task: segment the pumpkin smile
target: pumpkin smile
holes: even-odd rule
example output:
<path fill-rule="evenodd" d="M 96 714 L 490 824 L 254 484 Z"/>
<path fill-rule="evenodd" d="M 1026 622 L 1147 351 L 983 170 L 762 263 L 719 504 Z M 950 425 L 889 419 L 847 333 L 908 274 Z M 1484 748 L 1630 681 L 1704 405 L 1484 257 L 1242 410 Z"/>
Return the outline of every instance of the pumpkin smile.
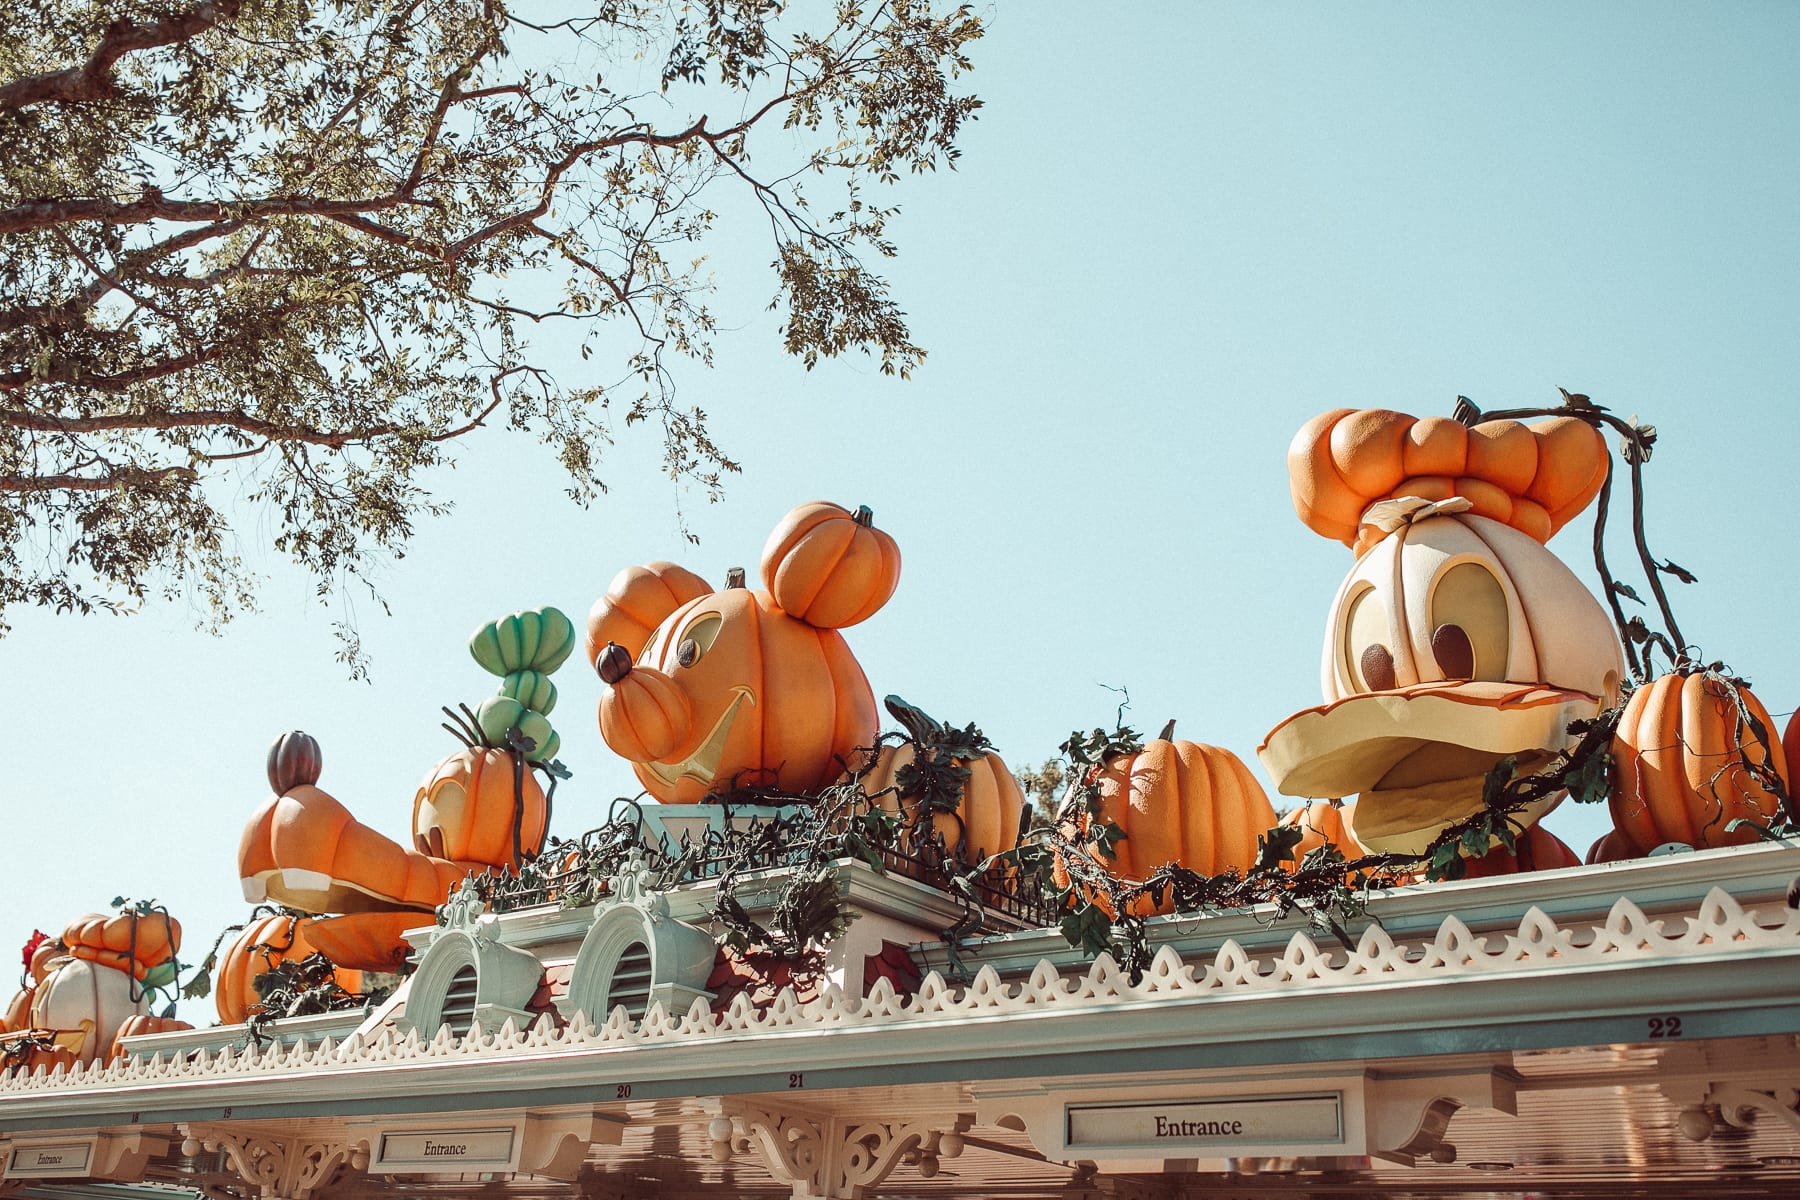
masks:
<path fill-rule="evenodd" d="M 1442 828 L 1481 810 L 1485 777 L 1503 758 L 1514 757 L 1521 774 L 1536 771 L 1572 742 L 1568 723 L 1597 715 L 1601 699 L 1587 693 L 1532 684 L 1476 681 L 1428 683 L 1354 695 L 1294 715 L 1270 732 L 1258 753 L 1280 792 L 1319 799 L 1359 795 L 1354 820 L 1356 837 L 1372 851 L 1422 853 Z M 1519 815 L 1529 823 L 1550 810 L 1562 798 L 1555 794 Z"/>
<path fill-rule="evenodd" d="M 748 686 L 740 685 L 733 689 L 734 696 L 712 729 L 693 752 L 677 762 L 669 763 L 653 761 L 642 765 L 666 784 L 672 785 L 684 777 L 694 777 L 704 784 L 709 784 L 714 780 L 736 715 L 742 704 L 747 700 L 754 706 L 755 700 Z"/>

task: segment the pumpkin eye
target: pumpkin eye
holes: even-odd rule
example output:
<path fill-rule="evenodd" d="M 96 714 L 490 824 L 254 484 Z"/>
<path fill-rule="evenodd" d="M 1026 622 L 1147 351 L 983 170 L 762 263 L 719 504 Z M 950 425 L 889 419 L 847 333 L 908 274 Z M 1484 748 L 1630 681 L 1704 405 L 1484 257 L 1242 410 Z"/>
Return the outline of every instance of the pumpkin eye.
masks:
<path fill-rule="evenodd" d="M 1464 629 L 1454 624 L 1442 624 L 1434 630 L 1431 640 L 1433 655 L 1440 669 L 1447 679 L 1469 680 L 1473 678 L 1475 653 L 1471 642 Z"/>
<path fill-rule="evenodd" d="M 1365 587 L 1346 604 L 1342 624 L 1343 633 L 1340 642 L 1342 654 L 1342 670 L 1356 691 L 1380 691 L 1394 688 L 1396 679 L 1395 666 L 1392 653 L 1387 644 L 1390 628 L 1386 607 L 1374 587 Z"/>
<path fill-rule="evenodd" d="M 1367 647 L 1359 658 L 1359 667 L 1363 678 L 1370 689 L 1378 691 L 1390 690 L 1395 686 L 1396 678 L 1392 656 L 1385 645 L 1377 643 Z"/>
<path fill-rule="evenodd" d="M 677 662 L 682 667 L 692 667 L 703 657 L 715 639 L 722 625 L 723 618 L 718 614 L 706 614 L 697 619 L 684 633 L 677 646 Z"/>
<path fill-rule="evenodd" d="M 1506 677 L 1510 644 L 1510 615 L 1505 591 L 1493 572 L 1481 562 L 1464 560 L 1441 573 L 1433 589 L 1429 605 L 1432 651 L 1441 672 L 1448 679 L 1500 681 Z"/>

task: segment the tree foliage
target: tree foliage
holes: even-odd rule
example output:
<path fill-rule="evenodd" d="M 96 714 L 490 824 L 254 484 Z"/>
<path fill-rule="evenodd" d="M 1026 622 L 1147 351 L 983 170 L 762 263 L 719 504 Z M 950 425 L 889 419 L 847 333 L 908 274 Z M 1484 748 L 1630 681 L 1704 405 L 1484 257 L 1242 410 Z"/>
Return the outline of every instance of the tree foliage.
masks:
<path fill-rule="evenodd" d="M 782 6 L 767 0 L 597 0 L 578 17 L 515 12 L 496 0 L 20 0 L 0 52 L 0 633 L 7 606 L 28 603 L 78 611 L 130 608 L 154 593 L 196 592 L 217 620 L 253 599 L 226 509 L 247 501 L 273 511 L 274 542 L 331 592 L 404 544 L 418 518 L 441 510 L 424 476 L 484 424 L 528 431 L 552 447 L 577 502 L 604 490 L 599 457 L 622 421 L 659 428 L 668 474 L 714 489 L 734 465 L 699 409 L 677 399 L 672 363 L 710 358 L 707 247 L 737 213 L 770 241 L 786 348 L 807 364 L 857 348 L 903 376 L 923 357 L 884 282 L 864 261 L 894 254 L 886 227 L 894 210 L 869 202 L 864 185 L 955 162 L 957 133 L 979 104 L 955 88 L 981 24 L 965 7 L 937 14 L 926 0 Z"/>

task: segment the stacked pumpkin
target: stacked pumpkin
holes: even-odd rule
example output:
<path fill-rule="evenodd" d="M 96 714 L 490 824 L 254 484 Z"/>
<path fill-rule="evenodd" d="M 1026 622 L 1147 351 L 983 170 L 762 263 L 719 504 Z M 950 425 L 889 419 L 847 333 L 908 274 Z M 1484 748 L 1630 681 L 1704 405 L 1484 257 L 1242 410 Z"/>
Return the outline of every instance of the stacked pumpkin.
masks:
<path fill-rule="evenodd" d="M 300 731 L 281 736 L 269 751 L 268 774 L 273 793 L 248 821 L 239 849 L 239 873 L 247 901 L 274 904 L 321 919 L 305 922 L 305 943 L 344 970 L 393 971 L 407 954 L 403 931 L 431 923 L 431 913 L 467 874 L 516 869 L 541 850 L 548 829 L 549 801 L 532 768 L 553 758 L 561 741 L 546 720 L 557 696 L 548 676 L 566 659 L 575 641 L 572 623 L 558 610 L 549 607 L 508 615 L 480 626 L 469 647 L 478 664 L 502 678 L 500 692 L 474 713 L 452 714 L 463 747 L 434 764 L 414 793 L 412 846 L 400 845 L 356 819 L 336 798 L 318 787 L 323 762 L 317 741 Z M 239 991 L 227 1004 L 235 1012 L 254 1001 Z M 244 951 L 276 944 L 263 936 L 243 943 Z"/>
<path fill-rule="evenodd" d="M 69 923 L 58 940 L 35 938 L 28 946 L 27 985 L 8 1007 L 4 1023 L 5 1032 L 25 1036 L 20 1065 L 32 1069 L 94 1062 L 120 1054 L 122 1038 L 138 1033 L 191 1028 L 187 1023 L 148 1016 L 148 1001 L 154 990 L 175 981 L 181 925 L 164 910 L 127 904 L 114 915 L 86 914 Z"/>
<path fill-rule="evenodd" d="M 566 615 L 552 606 L 514 614 L 483 624 L 470 639 L 471 654 L 484 669 L 502 679 L 498 695 L 485 699 L 477 709 L 477 722 L 488 746 L 506 748 L 510 731 L 515 729 L 533 744 L 525 756 L 531 762 L 553 761 L 561 740 L 547 719 L 557 700 L 556 686 L 548 678 L 567 658 L 575 645 L 573 624 Z"/>
<path fill-rule="evenodd" d="M 607 747 L 628 760 L 647 792 L 662 804 L 704 803 L 733 788 L 763 785 L 791 794 L 813 794 L 837 781 L 858 751 L 873 745 L 879 726 L 873 691 L 839 630 L 869 618 L 885 604 L 897 586 L 901 557 L 892 537 L 873 526 L 872 512 L 819 501 L 799 506 L 783 517 L 763 547 L 760 590 L 748 588 L 743 570 L 733 570 L 718 592 L 691 571 L 670 562 L 657 562 L 620 571 L 591 610 L 587 623 L 587 652 L 604 685 L 598 720 Z"/>

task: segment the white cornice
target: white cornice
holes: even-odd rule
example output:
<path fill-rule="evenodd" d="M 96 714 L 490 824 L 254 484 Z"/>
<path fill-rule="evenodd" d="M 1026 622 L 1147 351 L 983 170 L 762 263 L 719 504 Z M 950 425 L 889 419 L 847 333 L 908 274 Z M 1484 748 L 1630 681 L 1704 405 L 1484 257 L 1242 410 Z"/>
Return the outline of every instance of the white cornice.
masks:
<path fill-rule="evenodd" d="M 1295 933 L 1281 948 L 1258 953 L 1230 940 L 1209 956 L 1185 956 L 1166 945 L 1135 985 L 1105 956 L 1080 976 L 1065 977 L 1048 961 L 1012 983 L 987 966 L 964 988 L 931 974 L 915 997 L 900 999 L 883 980 L 866 999 L 832 990 L 803 1005 L 786 992 L 762 1012 L 741 996 L 721 1015 L 700 1004 L 674 1017 L 655 1007 L 635 1026 L 620 1011 L 597 1028 L 581 1019 L 560 1032 L 543 1019 L 528 1030 L 472 1031 L 466 1039 L 381 1036 L 373 1042 L 299 1044 L 252 1053 L 126 1061 L 65 1074 L 0 1077 L 0 1124 L 104 1126 L 107 1113 L 256 1104 L 345 1112 L 356 1103 L 453 1104 L 469 1096 L 588 1089 L 617 1080 L 666 1084 L 688 1094 L 717 1094 L 788 1072 L 855 1072 L 866 1078 L 869 1063 L 971 1079 L 1042 1073 L 1046 1065 L 1145 1060 L 1245 1061 L 1267 1044 L 1270 1062 L 1353 1058 L 1384 1037 L 1441 1049 L 1642 1041 L 1645 1014 L 1688 1013 L 1693 1037 L 1757 1031 L 1748 1018 L 1800 1026 L 1800 914 L 1784 907 L 1749 911 L 1719 888 L 1682 916 L 1652 917 L 1631 900 L 1619 899 L 1601 922 L 1558 922 L 1534 906 L 1508 931 L 1482 934 L 1450 916 L 1428 937 L 1405 939 L 1371 927 L 1352 953 Z"/>
<path fill-rule="evenodd" d="M 1347 922 L 1352 938 L 1375 924 L 1399 938 L 1429 936 L 1451 912 L 1476 931 L 1514 926 L 1533 907 L 1558 920 L 1602 920 L 1617 898 L 1627 897 L 1649 915 L 1692 910 L 1712 887 L 1722 888 L 1744 905 L 1780 905 L 1790 881 L 1800 874 L 1800 847 L 1771 843 L 1481 879 L 1422 884 L 1370 894 L 1363 917 Z M 1279 946 L 1306 920 L 1300 913 L 1281 919 L 1272 905 L 1249 909 L 1153 918 L 1147 923 L 1152 944 L 1173 946 L 1186 957 L 1212 953 L 1230 939 L 1249 947 Z M 1084 965 L 1086 957 L 1053 928 L 1028 930 L 965 941 L 955 952 L 963 963 L 992 965 L 1005 976 L 1028 971 L 1046 959 L 1065 969 Z M 911 951 L 928 969 L 948 971 L 952 952 L 940 942 L 923 941 Z"/>

